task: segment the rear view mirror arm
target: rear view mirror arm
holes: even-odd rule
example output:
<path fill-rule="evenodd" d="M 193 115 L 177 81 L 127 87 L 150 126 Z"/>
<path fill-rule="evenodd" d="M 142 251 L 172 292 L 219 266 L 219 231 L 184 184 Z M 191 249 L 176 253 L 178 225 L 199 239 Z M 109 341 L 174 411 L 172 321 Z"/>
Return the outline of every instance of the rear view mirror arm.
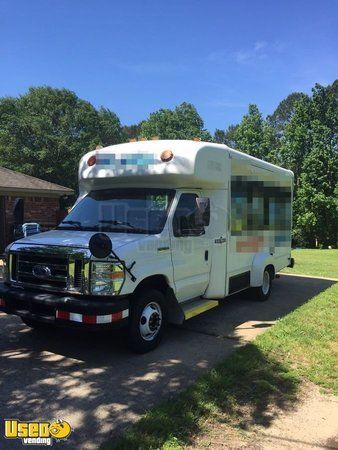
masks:
<path fill-rule="evenodd" d="M 135 282 L 137 279 L 133 274 L 131 271 L 131 270 L 134 266 L 136 263 L 134 260 L 129 269 L 126 265 L 112 249 L 111 254 L 116 260 L 120 263 L 126 272 L 130 275 L 132 282 Z"/>
<path fill-rule="evenodd" d="M 132 268 L 135 264 L 135 260 L 131 265 L 129 269 L 124 262 L 119 257 L 114 251 L 113 249 L 111 240 L 107 234 L 103 233 L 97 233 L 92 235 L 89 241 L 89 248 L 93 256 L 99 259 L 107 258 L 112 255 L 119 262 L 123 268 L 130 276 L 132 281 L 135 282 L 136 278 L 131 271 Z"/>

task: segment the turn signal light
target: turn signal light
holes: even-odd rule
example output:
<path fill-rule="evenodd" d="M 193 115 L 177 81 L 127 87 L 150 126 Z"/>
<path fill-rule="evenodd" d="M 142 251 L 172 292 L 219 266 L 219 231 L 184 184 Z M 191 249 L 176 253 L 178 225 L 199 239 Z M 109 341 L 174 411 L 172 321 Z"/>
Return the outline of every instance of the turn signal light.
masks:
<path fill-rule="evenodd" d="M 124 279 L 124 273 L 119 271 L 117 272 L 112 272 L 111 275 L 111 279 L 115 280 Z"/>

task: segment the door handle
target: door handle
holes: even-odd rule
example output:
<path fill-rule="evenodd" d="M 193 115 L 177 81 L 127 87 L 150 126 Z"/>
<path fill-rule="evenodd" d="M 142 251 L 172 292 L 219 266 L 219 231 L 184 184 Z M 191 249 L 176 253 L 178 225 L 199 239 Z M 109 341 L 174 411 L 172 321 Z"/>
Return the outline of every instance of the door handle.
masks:
<path fill-rule="evenodd" d="M 208 261 L 209 254 L 208 250 L 206 250 L 204 256 L 205 261 Z"/>
<path fill-rule="evenodd" d="M 222 244 L 226 242 L 226 238 L 221 236 L 221 237 L 214 240 L 215 244 Z"/>

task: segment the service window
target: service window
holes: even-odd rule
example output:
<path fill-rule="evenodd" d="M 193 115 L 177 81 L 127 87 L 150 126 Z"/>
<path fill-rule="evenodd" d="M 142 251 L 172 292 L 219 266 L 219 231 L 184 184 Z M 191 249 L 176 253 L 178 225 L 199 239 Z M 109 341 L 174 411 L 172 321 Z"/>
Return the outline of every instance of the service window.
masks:
<path fill-rule="evenodd" d="M 173 231 L 175 237 L 188 236 L 198 236 L 204 234 L 205 232 L 203 225 L 201 225 L 201 221 L 196 202 L 197 194 L 190 193 L 186 193 L 181 195 L 174 215 L 173 222 Z"/>

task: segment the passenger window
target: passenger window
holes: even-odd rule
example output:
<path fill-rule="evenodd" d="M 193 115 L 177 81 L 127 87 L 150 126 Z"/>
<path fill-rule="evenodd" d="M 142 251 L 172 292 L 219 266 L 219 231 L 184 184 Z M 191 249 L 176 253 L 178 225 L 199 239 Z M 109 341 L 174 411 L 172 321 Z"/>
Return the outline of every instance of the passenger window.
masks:
<path fill-rule="evenodd" d="M 197 236 L 201 235 L 205 233 L 204 227 L 201 223 L 201 219 L 198 210 L 196 202 L 197 194 L 182 194 L 179 200 L 173 220 L 173 228 L 174 236 L 178 237 L 185 236 Z"/>

